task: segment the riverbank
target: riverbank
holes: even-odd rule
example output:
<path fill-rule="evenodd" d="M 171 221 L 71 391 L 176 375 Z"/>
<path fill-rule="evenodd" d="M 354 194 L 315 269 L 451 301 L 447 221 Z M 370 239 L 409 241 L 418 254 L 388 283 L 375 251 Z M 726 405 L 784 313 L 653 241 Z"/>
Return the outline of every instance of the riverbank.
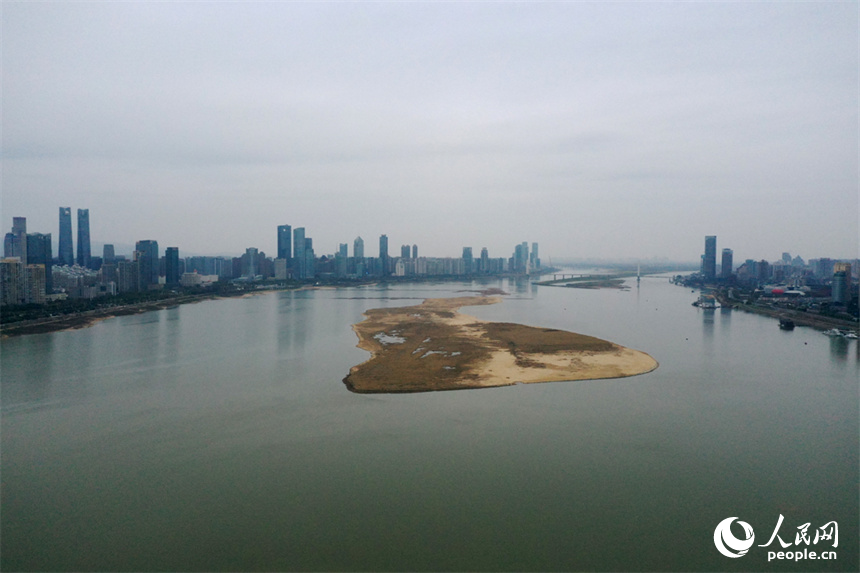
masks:
<path fill-rule="evenodd" d="M 758 305 L 754 305 L 738 303 L 732 303 L 720 301 L 721 305 L 726 308 L 732 308 L 778 319 L 783 318 L 791 319 L 796 325 L 809 327 L 821 330 L 837 329 L 857 332 L 858 328 L 858 323 L 794 310 L 771 308 L 765 308 Z"/>
<path fill-rule="evenodd" d="M 279 287 L 249 290 L 228 294 L 211 292 L 187 295 L 180 295 L 151 301 L 106 307 L 83 312 L 79 312 L 5 324 L 0 325 L 0 338 L 72 330 L 90 327 L 104 320 L 115 317 L 132 315 L 169 308 L 185 304 L 196 303 L 208 300 L 248 297 L 286 289 Z M 293 290 L 320 288 L 313 286 L 303 286 Z"/>
<path fill-rule="evenodd" d="M 133 315 L 156 310 L 161 310 L 183 304 L 192 303 L 219 298 L 228 298 L 208 293 L 206 294 L 185 296 L 112 307 L 83 312 L 0 325 L 0 338 L 87 328 L 99 322 L 113 317 Z"/>
<path fill-rule="evenodd" d="M 658 362 L 647 354 L 596 338 L 571 332 L 507 323 L 488 322 L 457 312 L 461 307 L 501 303 L 500 297 L 474 296 L 443 299 L 428 299 L 418 306 L 368 310 L 365 314 L 366 320 L 352 326 L 359 339 L 358 347 L 369 351 L 372 355 L 369 360 L 351 369 L 343 381 L 351 391 L 359 393 L 400 393 L 496 387 L 517 384 L 627 377 L 649 372 L 657 368 Z"/>

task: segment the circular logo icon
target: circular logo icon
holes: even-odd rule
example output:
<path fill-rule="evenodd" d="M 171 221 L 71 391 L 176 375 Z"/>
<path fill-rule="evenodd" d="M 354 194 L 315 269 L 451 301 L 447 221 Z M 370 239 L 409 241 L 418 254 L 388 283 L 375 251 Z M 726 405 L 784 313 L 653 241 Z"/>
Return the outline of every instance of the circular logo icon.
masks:
<path fill-rule="evenodd" d="M 720 522 L 715 529 L 714 534 L 714 542 L 716 547 L 720 553 L 727 557 L 736 558 L 745 555 L 754 542 L 754 533 L 752 528 L 748 523 L 741 521 L 736 522 L 742 527 L 746 537 L 743 539 L 739 539 L 732 534 L 730 527 L 737 517 L 729 517 Z"/>

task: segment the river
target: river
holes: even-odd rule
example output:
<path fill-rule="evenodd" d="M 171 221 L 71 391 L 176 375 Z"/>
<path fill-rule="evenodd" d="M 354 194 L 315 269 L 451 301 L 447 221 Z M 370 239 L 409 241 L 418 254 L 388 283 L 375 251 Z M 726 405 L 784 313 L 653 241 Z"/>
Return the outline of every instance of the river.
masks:
<path fill-rule="evenodd" d="M 805 328 L 780 332 L 774 319 L 730 310 L 704 310 L 690 306 L 699 293 L 669 284 L 667 275 L 628 280 L 629 290 L 540 287 L 523 280 L 383 286 L 279 292 L 205 302 L 104 321 L 85 329 L 2 340 L 2 498 L 0 566 L 3 570 L 521 570 L 850 571 L 858 569 L 858 529 L 860 344 Z M 526 385 L 490 389 L 401 395 L 350 394 L 342 382 L 350 367 L 368 358 L 350 327 L 369 308 L 418 304 L 423 298 L 452 296 L 496 286 L 510 293 L 501 304 L 460 309 L 479 318 L 563 329 L 599 337 L 651 354 L 661 365 L 655 372 L 623 379 Z M 767 541 L 782 514 L 781 538 L 793 545 L 798 527 L 810 522 L 809 534 L 832 520 L 838 523 L 838 548 L 823 542 L 803 548 L 836 551 L 836 561 L 768 561 Z M 755 546 L 742 558 L 726 558 L 715 548 L 714 527 L 733 515 L 755 528 Z"/>

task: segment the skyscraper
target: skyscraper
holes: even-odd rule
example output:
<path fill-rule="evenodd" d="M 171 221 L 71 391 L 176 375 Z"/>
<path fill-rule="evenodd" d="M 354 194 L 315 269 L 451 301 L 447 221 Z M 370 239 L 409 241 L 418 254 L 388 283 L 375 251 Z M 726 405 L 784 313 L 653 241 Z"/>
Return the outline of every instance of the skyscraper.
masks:
<path fill-rule="evenodd" d="M 13 217 L 13 223 L 9 246 L 12 253 L 4 253 L 5 255 L 19 258 L 24 266 L 28 265 L 27 256 L 27 244 L 26 221 L 26 217 Z M 4 248 L 7 246 L 4 243 Z"/>
<path fill-rule="evenodd" d="M 513 260 L 513 272 L 520 274 L 528 274 L 529 270 L 529 252 L 528 243 L 524 241 L 520 244 L 516 245 Z"/>
<path fill-rule="evenodd" d="M 463 247 L 462 257 L 464 264 L 464 274 L 471 274 L 473 271 L 473 255 L 471 247 Z"/>
<path fill-rule="evenodd" d="M 301 279 L 305 278 L 306 273 L 305 268 L 306 264 L 305 255 L 305 247 L 306 243 L 305 238 L 305 228 L 301 227 L 293 230 L 293 267 L 292 271 L 295 277 Z"/>
<path fill-rule="evenodd" d="M 313 248 L 313 242 L 312 238 L 306 237 L 305 240 L 305 248 L 304 255 L 305 259 L 304 268 L 304 278 L 310 279 L 314 278 L 316 274 L 315 268 L 315 256 Z"/>
<path fill-rule="evenodd" d="M 389 261 L 388 246 L 388 236 L 384 234 L 379 237 L 379 255 L 381 266 L 382 274 L 385 275 L 389 274 L 390 265 Z"/>
<path fill-rule="evenodd" d="M 354 258 L 359 259 L 364 259 L 364 241 L 359 235 L 354 241 L 354 245 L 353 254 Z"/>
<path fill-rule="evenodd" d="M 410 252 L 411 250 L 409 245 L 402 245 L 401 248 L 401 258 L 404 259 L 409 259 L 410 257 Z"/>
<path fill-rule="evenodd" d="M 257 265 L 258 249 L 256 248 L 250 247 L 246 249 L 245 255 L 242 258 L 242 275 L 247 278 L 254 279 L 258 273 Z"/>
<path fill-rule="evenodd" d="M 29 265 L 43 265 L 45 268 L 45 290 L 46 294 L 52 294 L 53 290 L 52 277 L 52 247 L 51 234 L 34 233 L 27 235 L 27 259 Z"/>
<path fill-rule="evenodd" d="M 113 282 L 113 283 L 117 283 L 117 261 L 116 259 L 114 245 L 110 244 L 105 244 L 103 247 L 103 251 L 102 264 L 100 268 L 101 278 L 101 283 L 106 284 Z"/>
<path fill-rule="evenodd" d="M 727 278 L 731 276 L 733 271 L 733 253 L 732 249 L 724 248 L 722 249 L 721 266 L 721 275 L 723 278 Z"/>
<path fill-rule="evenodd" d="M 705 236 L 705 249 L 703 261 L 703 268 L 702 270 L 705 280 L 713 280 L 716 276 L 716 258 L 717 240 L 716 236 Z"/>
<path fill-rule="evenodd" d="M 159 270 L 159 254 L 157 241 L 153 240 L 141 240 L 136 243 L 135 253 L 138 264 L 138 279 L 141 290 L 147 290 L 149 286 L 158 284 Z"/>
<path fill-rule="evenodd" d="M 842 303 L 847 303 L 851 297 L 850 289 L 851 281 L 851 267 L 850 263 L 838 262 L 834 264 L 834 274 L 832 280 L 832 293 L 831 295 L 833 302 Z"/>
<path fill-rule="evenodd" d="M 77 237 L 77 264 L 82 267 L 89 268 L 91 260 L 90 230 L 89 223 L 89 213 L 88 209 L 77 209 L 78 222 Z"/>
<path fill-rule="evenodd" d="M 4 258 L 9 258 L 13 256 L 14 249 L 15 237 L 12 232 L 7 232 L 4 238 Z"/>
<path fill-rule="evenodd" d="M 418 248 L 417 244 L 413 244 L 412 247 L 412 258 L 414 259 L 418 259 Z"/>
<path fill-rule="evenodd" d="M 281 225 L 277 227 L 277 258 L 287 260 L 287 265 L 289 268 L 290 257 L 291 259 L 292 243 L 291 225 Z"/>
<path fill-rule="evenodd" d="M 335 273 L 337 277 L 342 278 L 347 275 L 348 265 L 348 245 L 345 243 L 341 243 L 335 256 Z"/>
<path fill-rule="evenodd" d="M 70 266 L 74 265 L 74 254 L 72 238 L 72 228 L 71 211 L 70 207 L 59 207 L 59 237 L 58 250 L 59 264 L 62 266 Z"/>
<path fill-rule="evenodd" d="M 179 263 L 179 252 L 178 247 L 168 247 L 165 251 L 165 283 L 169 285 L 178 285 L 180 280 Z"/>
<path fill-rule="evenodd" d="M 140 290 L 139 265 L 139 252 L 136 250 L 134 260 L 121 260 L 117 262 L 116 277 L 117 275 L 117 288 L 118 292 L 135 292 Z"/>

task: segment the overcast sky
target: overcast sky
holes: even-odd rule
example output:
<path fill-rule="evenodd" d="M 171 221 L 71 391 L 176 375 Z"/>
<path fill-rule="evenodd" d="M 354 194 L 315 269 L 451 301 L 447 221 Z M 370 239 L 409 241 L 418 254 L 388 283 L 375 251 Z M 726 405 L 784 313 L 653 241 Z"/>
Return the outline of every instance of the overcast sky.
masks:
<path fill-rule="evenodd" d="M 733 247 L 736 259 L 777 259 L 784 250 L 805 257 L 858 257 L 858 2 L 677 3 L 280 3 L 2 2 L 2 231 L 9 232 L 13 216 L 27 216 L 29 232 L 52 232 L 57 253 L 58 207 L 89 208 L 92 240 L 127 245 L 144 238 L 180 248 L 180 254 L 235 254 L 253 246 L 275 255 L 276 225 L 305 226 L 319 256 L 362 235 L 368 255 L 376 256 L 379 235 L 386 232 L 394 255 L 402 244 L 418 244 L 422 256 L 459 256 L 463 246 L 488 247 L 491 255 L 509 257 L 518 241 L 540 242 L 542 257 L 659 257 L 698 262 L 706 234 L 718 235 L 718 249 Z"/>

